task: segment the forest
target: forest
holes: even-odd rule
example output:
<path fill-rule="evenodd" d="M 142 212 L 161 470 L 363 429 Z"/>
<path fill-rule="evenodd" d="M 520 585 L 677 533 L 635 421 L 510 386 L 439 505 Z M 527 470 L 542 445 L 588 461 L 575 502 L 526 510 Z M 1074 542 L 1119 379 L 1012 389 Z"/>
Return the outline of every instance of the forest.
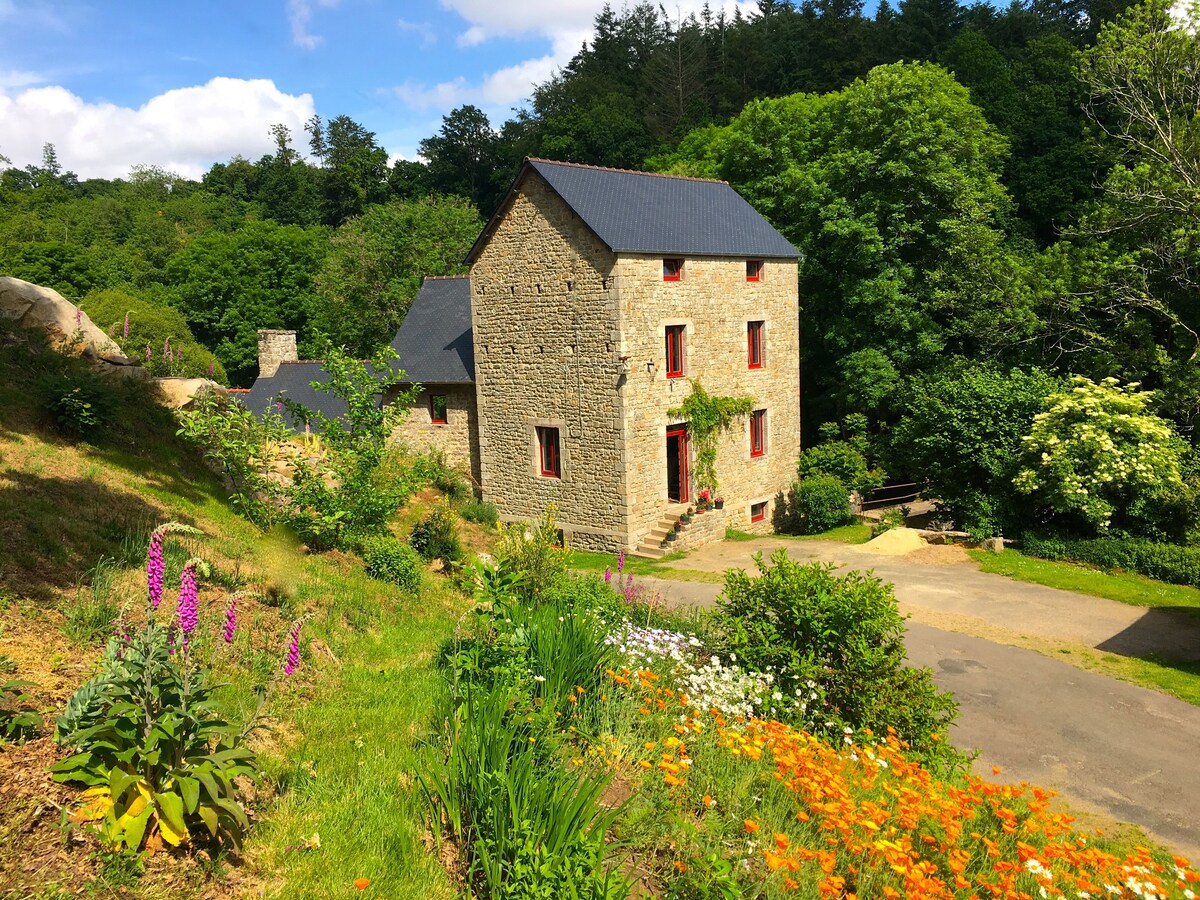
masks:
<path fill-rule="evenodd" d="M 926 480 L 959 522 L 976 534 L 998 533 L 1031 516 L 1085 534 L 1116 532 L 1188 541 L 1198 517 L 1194 422 L 1200 410 L 1200 46 L 1197 10 L 1153 0 L 1132 7 L 1119 0 L 1030 0 L 1005 7 L 940 0 L 882 1 L 870 16 L 852 0 L 760 0 L 753 13 L 672 18 L 660 5 L 607 7 L 596 17 L 594 38 L 502 124 L 470 105 L 453 110 L 420 146 L 420 161 L 394 161 L 371 133 L 347 116 L 311 120 L 303 136 L 276 125 L 274 153 L 216 163 L 198 183 L 152 167 L 134 167 L 125 180 L 78 179 L 46 145 L 42 163 L 0 173 L 0 272 L 59 289 L 159 373 L 204 374 L 244 387 L 255 378 L 257 328 L 297 328 L 304 357 L 332 343 L 364 357 L 391 339 L 424 275 L 461 272 L 464 255 L 526 156 L 726 179 L 800 249 L 803 414 L 809 471 L 871 484 L 865 472 Z M 1080 418 L 1112 423 L 1087 439 L 1059 439 Z"/>

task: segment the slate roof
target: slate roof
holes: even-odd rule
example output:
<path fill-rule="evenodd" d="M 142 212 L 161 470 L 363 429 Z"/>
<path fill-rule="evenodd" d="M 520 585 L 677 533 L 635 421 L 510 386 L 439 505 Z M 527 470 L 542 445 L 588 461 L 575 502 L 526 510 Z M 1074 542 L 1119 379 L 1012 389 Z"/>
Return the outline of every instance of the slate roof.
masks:
<path fill-rule="evenodd" d="M 407 374 L 409 382 L 427 384 L 470 384 L 474 382 L 474 363 L 471 316 L 470 279 L 465 276 L 427 277 L 390 346 L 399 354 L 398 366 Z"/>
<path fill-rule="evenodd" d="M 599 238 L 614 252 L 660 253 L 667 256 L 737 256 L 749 258 L 799 258 L 800 252 L 726 182 L 598 167 L 529 158 L 514 181 L 509 197 L 529 170 L 536 171 Z M 466 262 L 472 262 L 494 230 L 508 204 L 507 198 L 470 251 Z"/>
<path fill-rule="evenodd" d="M 249 393 L 241 396 L 240 401 L 256 415 L 260 417 L 283 397 L 297 402 L 314 412 L 319 411 L 331 420 L 343 417 L 347 410 L 345 402 L 339 398 L 312 388 L 311 381 L 325 383 L 330 379 L 321 361 L 299 361 L 295 362 L 282 362 L 274 376 L 257 378 Z M 280 412 L 285 422 L 298 431 L 303 430 L 303 425 L 293 420 L 286 408 Z"/>

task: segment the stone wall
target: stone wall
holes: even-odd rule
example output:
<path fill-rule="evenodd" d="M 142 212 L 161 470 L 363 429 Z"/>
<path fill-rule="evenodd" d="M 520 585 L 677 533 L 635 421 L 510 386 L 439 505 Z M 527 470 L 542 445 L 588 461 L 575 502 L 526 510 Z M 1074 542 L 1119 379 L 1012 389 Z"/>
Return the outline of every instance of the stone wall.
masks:
<path fill-rule="evenodd" d="M 719 440 L 716 467 L 720 495 L 725 498 L 724 520 L 728 526 L 751 532 L 770 532 L 777 495 L 785 493 L 793 480 L 800 447 L 799 394 L 799 335 L 797 265 L 794 261 L 766 260 L 758 283 L 745 281 L 745 258 L 686 258 L 680 281 L 663 282 L 661 255 L 621 255 L 615 269 L 618 304 L 619 355 L 628 357 L 628 374 L 620 390 L 626 490 L 631 511 L 625 545 L 631 548 L 660 521 L 667 507 L 666 432 L 668 424 L 680 421 L 667 415 L 691 393 L 691 379 L 698 379 L 711 395 L 754 396 L 756 408 L 767 409 L 766 454 L 751 458 L 748 416 L 741 419 Z M 685 325 L 685 377 L 666 378 L 665 328 L 677 324 Z M 749 369 L 746 328 L 749 321 L 764 321 L 763 368 Z M 765 521 L 750 522 L 750 505 L 767 502 Z"/>
<path fill-rule="evenodd" d="M 444 452 L 447 463 L 470 474 L 476 484 L 480 484 L 479 459 L 479 436 L 474 385 L 427 385 L 420 393 L 405 418 L 393 431 L 393 439 L 410 449 L 420 452 L 434 450 Z M 447 398 L 447 423 L 441 424 L 432 422 L 430 395 L 441 395 Z"/>
<path fill-rule="evenodd" d="M 298 362 L 296 331 L 261 329 L 257 331 L 258 341 L 258 351 L 259 377 L 273 377 L 282 362 Z"/>
<path fill-rule="evenodd" d="M 614 352 L 612 269 L 615 258 L 535 172 L 529 172 L 471 268 L 472 310 L 479 430 L 479 455 L 484 497 L 496 505 L 503 521 L 534 519 L 552 502 L 557 508 L 559 524 L 570 546 L 609 550 L 628 544 L 628 505 L 622 488 L 621 423 L 616 386 L 619 374 Z M 561 479 L 542 476 L 538 464 L 536 426 L 558 427 L 560 436 Z"/>
<path fill-rule="evenodd" d="M 692 516 L 691 522 L 684 526 L 683 531 L 679 532 L 675 541 L 668 542 L 665 549 L 669 552 L 688 551 L 724 539 L 728 518 L 732 511 L 727 508 L 722 510 L 711 509 Z"/>

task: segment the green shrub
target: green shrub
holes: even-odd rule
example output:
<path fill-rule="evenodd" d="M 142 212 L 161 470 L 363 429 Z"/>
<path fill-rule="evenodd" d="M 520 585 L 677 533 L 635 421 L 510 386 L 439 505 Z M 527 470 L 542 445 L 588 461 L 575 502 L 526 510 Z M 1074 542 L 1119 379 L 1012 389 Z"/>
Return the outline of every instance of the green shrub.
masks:
<path fill-rule="evenodd" d="M 447 563 L 457 562 L 462 556 L 462 548 L 452 512 L 446 507 L 439 506 L 433 510 L 422 520 L 415 525 L 409 539 L 409 544 L 424 560 L 431 561 L 440 559 Z"/>
<path fill-rule="evenodd" d="M 890 530 L 905 527 L 909 510 L 908 506 L 884 510 L 881 514 L 879 520 L 871 526 L 871 536 L 876 537 Z"/>
<path fill-rule="evenodd" d="M 114 388 L 97 373 L 64 368 L 44 375 L 40 382 L 44 405 L 50 412 L 57 426 L 63 431 L 78 437 L 88 437 L 110 425 L 114 417 L 118 403 L 118 398 Z"/>
<path fill-rule="evenodd" d="M 0 683 L 0 742 L 9 742 L 20 743 L 36 735 L 41 729 L 43 722 L 41 716 L 30 704 L 31 696 L 25 692 L 25 688 L 34 686 L 32 682 L 20 680 L 10 680 Z"/>
<path fill-rule="evenodd" d="M 472 501 L 465 504 L 459 511 L 460 516 L 465 520 L 485 525 L 495 525 L 498 521 L 498 512 L 494 504 L 486 501 Z"/>
<path fill-rule="evenodd" d="M 366 539 L 363 546 L 363 558 L 365 562 L 367 574 L 373 578 L 393 584 L 410 593 L 415 594 L 419 592 L 424 565 L 421 557 L 414 548 L 391 536 L 379 536 Z"/>
<path fill-rule="evenodd" d="M 539 521 L 535 523 L 516 522 L 503 527 L 501 537 L 495 549 L 495 554 L 498 562 L 521 579 L 520 593 L 524 599 L 537 601 L 546 597 L 553 587 L 565 578 L 568 566 L 567 557 L 556 522 L 556 508 L 550 503 Z"/>
<path fill-rule="evenodd" d="M 866 419 L 860 415 L 848 416 L 841 427 L 834 423 L 824 423 L 820 429 L 822 443 L 801 452 L 798 463 L 798 474 L 801 481 L 818 476 L 832 476 L 851 489 L 864 494 L 881 486 L 886 479 L 886 473 L 881 467 L 871 467 L 868 462 L 869 444 L 866 434 Z M 841 436 L 844 430 L 846 437 Z"/>
<path fill-rule="evenodd" d="M 724 594 L 714 615 L 714 626 L 729 651 L 736 652 L 739 665 L 751 670 L 776 672 L 782 692 L 789 694 L 813 681 L 829 705 L 816 712 L 808 727 L 837 743 L 842 725 L 883 734 L 889 726 L 918 753 L 933 763 L 957 759 L 944 740 L 947 728 L 958 712 L 952 695 L 936 690 L 930 670 L 905 667 L 904 627 L 891 584 L 859 571 L 836 576 L 832 564 L 800 564 L 780 550 L 765 564 L 760 553 L 755 558 L 761 577 L 751 577 L 741 570 L 726 572 Z"/>
<path fill-rule="evenodd" d="M 801 534 L 816 534 L 853 521 L 849 503 L 849 490 L 839 479 L 826 475 L 819 475 L 794 482 L 791 493 L 788 518 L 790 526 Z"/>
<path fill-rule="evenodd" d="M 1027 534 L 1022 537 L 1021 550 L 1028 555 L 1051 560 L 1069 561 L 1091 565 L 1107 570 L 1122 569 L 1166 582 L 1200 588 L 1200 548 L 1154 542 L 1144 539 L 1122 538 L 1074 539 L 1050 538 Z"/>

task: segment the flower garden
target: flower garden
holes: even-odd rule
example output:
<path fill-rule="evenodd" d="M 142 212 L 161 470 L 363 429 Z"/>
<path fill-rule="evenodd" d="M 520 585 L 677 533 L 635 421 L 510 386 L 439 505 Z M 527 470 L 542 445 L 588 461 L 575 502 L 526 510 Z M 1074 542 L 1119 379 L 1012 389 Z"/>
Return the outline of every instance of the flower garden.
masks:
<path fill-rule="evenodd" d="M 476 573 L 477 609 L 442 653 L 450 691 L 434 739 L 446 764 L 421 778 L 432 821 L 442 840 L 456 847 L 460 881 L 482 897 L 854 898 L 1193 897 L 1200 875 L 1185 859 L 1083 833 L 1040 787 L 985 782 L 944 739 L 954 707 L 887 650 L 899 619 L 887 616 L 891 587 L 855 573 L 840 578 L 822 567 L 760 560 L 761 575 L 752 586 L 743 573 L 729 573 L 722 607 L 709 617 L 684 622 L 664 614 L 625 578 L 618 559 L 615 579 L 547 573 L 546 550 L 511 552 L 512 544 L 537 542 L 535 534 L 510 537 L 510 551 Z M 846 600 L 847 591 L 869 600 L 848 607 L 878 621 L 848 622 L 844 635 L 876 638 L 854 644 L 859 689 L 889 692 L 916 684 L 916 708 L 897 718 L 851 699 L 820 642 L 793 646 L 791 657 L 771 666 L 747 626 L 789 628 L 787 609 L 843 616 L 845 611 L 816 609 Z M 746 591 L 787 595 L 768 617 Z"/>

